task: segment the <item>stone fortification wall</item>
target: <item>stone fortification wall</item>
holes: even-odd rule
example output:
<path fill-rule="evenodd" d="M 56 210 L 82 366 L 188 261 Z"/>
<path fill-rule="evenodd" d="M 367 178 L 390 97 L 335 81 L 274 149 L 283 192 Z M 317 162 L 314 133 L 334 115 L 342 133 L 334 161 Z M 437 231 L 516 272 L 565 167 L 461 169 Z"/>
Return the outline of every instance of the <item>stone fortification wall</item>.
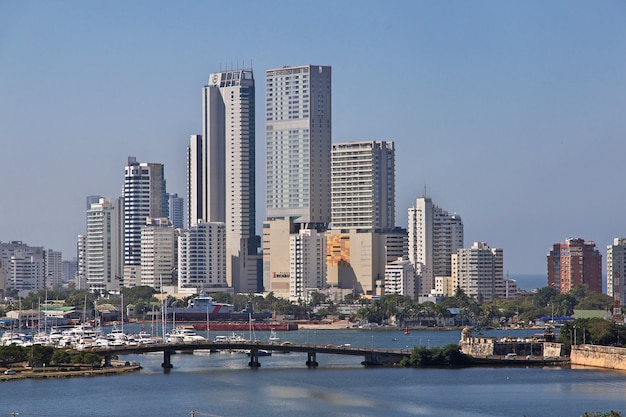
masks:
<path fill-rule="evenodd" d="M 564 354 L 563 349 L 563 344 L 559 343 L 545 342 L 543 344 L 543 356 L 546 357 L 559 357 L 563 355 Z"/>
<path fill-rule="evenodd" d="M 510 353 L 514 353 L 520 356 L 533 355 L 531 356 L 558 357 L 562 355 L 562 344 L 558 343 L 523 341 L 497 341 L 496 338 L 482 337 L 468 337 L 460 341 L 460 350 L 465 354 L 475 357 L 504 356 Z"/>
<path fill-rule="evenodd" d="M 494 355 L 494 345 L 496 341 L 496 338 L 488 337 L 468 337 L 460 341 L 460 348 L 462 353 L 475 357 L 485 357 Z"/>
<path fill-rule="evenodd" d="M 570 358 L 571 365 L 580 365 L 614 369 L 626 370 L 626 348 L 621 348 L 605 346 L 589 345 L 578 345 L 572 347 Z"/>

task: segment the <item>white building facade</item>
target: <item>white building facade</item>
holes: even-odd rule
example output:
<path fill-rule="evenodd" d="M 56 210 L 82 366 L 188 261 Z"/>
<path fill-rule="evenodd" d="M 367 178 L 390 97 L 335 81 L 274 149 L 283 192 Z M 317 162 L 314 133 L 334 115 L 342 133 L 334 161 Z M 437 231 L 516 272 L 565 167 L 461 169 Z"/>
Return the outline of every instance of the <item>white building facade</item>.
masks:
<path fill-rule="evenodd" d="M 326 277 L 326 238 L 324 234 L 312 229 L 301 229 L 298 234 L 290 235 L 290 269 L 289 273 L 290 289 L 290 298 L 292 301 L 303 300 L 307 300 L 311 290 L 320 290 L 325 287 Z"/>
<path fill-rule="evenodd" d="M 100 199 L 98 203 L 93 203 L 87 213 L 87 231 L 84 241 L 84 272 L 87 289 L 93 292 L 117 291 L 123 285 L 123 234 L 122 199 Z M 79 250 L 79 275 L 81 272 L 81 258 Z"/>
<path fill-rule="evenodd" d="M 329 223 L 331 219 L 331 145 L 332 141 L 331 92 L 331 67 L 307 65 L 266 70 L 266 218 L 283 217 L 294 217 L 298 223 Z"/>
<path fill-rule="evenodd" d="M 612 245 L 607 246 L 606 274 L 607 278 L 607 295 L 613 297 L 614 302 L 613 309 L 615 314 L 622 314 L 621 310 L 626 304 L 626 288 L 624 276 L 626 272 L 626 238 L 615 238 Z"/>
<path fill-rule="evenodd" d="M 498 248 L 491 248 L 484 242 L 474 242 L 470 248 L 463 248 L 458 250 L 456 254 L 452 255 L 452 277 L 455 289 L 457 286 L 469 296 L 480 298 L 487 302 L 492 301 L 495 297 L 504 298 L 506 289 L 504 281 L 503 266 L 503 250 Z"/>
<path fill-rule="evenodd" d="M 3 269 L 2 275 L 5 282 L 6 289 L 15 290 L 19 292 L 20 296 L 26 296 L 31 292 L 40 290 L 45 288 L 45 268 L 44 253 L 45 249 L 42 247 L 32 247 L 20 241 L 13 241 L 5 243 L 0 242 L 0 265 Z"/>
<path fill-rule="evenodd" d="M 418 287 L 417 277 L 415 269 L 411 261 L 405 258 L 400 258 L 387 264 L 385 268 L 384 293 L 387 294 L 396 294 L 406 296 L 413 298 L 417 295 L 416 290 Z"/>
<path fill-rule="evenodd" d="M 199 221 L 196 225 L 192 226 L 178 237 L 178 287 L 180 292 L 191 289 L 201 290 L 224 289 L 228 287 L 226 276 L 226 228 L 223 222 L 213 222 L 207 223 Z"/>
<path fill-rule="evenodd" d="M 408 209 L 408 234 L 409 260 L 415 264 L 420 264 L 422 278 L 420 289 L 420 294 L 428 294 L 435 289 L 435 276 L 450 277 L 452 272 L 451 257 L 457 250 L 463 248 L 464 242 L 463 224 L 460 216 L 455 214 L 451 215 L 433 203 L 430 197 L 421 197 L 416 200 L 416 205 Z"/>

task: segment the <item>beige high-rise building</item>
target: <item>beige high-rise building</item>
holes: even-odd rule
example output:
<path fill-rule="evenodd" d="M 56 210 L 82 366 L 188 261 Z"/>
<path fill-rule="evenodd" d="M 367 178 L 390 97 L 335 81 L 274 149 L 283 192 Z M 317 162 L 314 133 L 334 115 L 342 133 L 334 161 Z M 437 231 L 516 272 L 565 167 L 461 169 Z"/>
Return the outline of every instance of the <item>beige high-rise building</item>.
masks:
<path fill-rule="evenodd" d="M 176 232 L 170 221 L 166 218 L 148 218 L 141 232 L 141 285 L 153 287 L 160 292 L 162 285 L 173 285 L 174 273 L 177 267 L 177 255 Z"/>
<path fill-rule="evenodd" d="M 386 264 L 407 256 L 407 231 L 398 227 L 393 229 L 344 229 L 332 229 L 327 232 L 327 248 L 326 252 L 327 260 L 327 284 L 331 286 L 346 289 L 351 289 L 355 295 L 364 295 L 369 296 L 382 295 L 382 287 L 377 287 L 378 284 L 384 285 L 385 268 Z"/>
<path fill-rule="evenodd" d="M 306 65 L 266 70 L 266 219 L 263 232 L 263 282 L 265 291 L 274 291 L 277 296 L 289 297 L 299 292 L 301 276 L 291 277 L 290 243 L 292 239 L 308 239 L 307 234 L 316 236 L 326 230 L 331 220 L 331 145 L 332 139 L 331 70 L 329 66 Z M 324 255 L 319 261 L 324 263 Z M 307 277 L 305 286 L 310 282 Z"/>

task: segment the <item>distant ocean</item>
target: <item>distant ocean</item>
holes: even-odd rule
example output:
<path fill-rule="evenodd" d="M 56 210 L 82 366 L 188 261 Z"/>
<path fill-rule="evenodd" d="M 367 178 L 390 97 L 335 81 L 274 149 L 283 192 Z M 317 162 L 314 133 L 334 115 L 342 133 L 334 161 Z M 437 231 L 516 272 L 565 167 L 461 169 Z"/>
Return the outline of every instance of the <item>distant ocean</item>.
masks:
<path fill-rule="evenodd" d="M 541 288 L 547 286 L 547 274 L 521 274 L 509 273 L 508 276 L 509 279 L 513 279 L 517 281 L 517 285 L 519 289 L 528 290 L 536 289 Z"/>

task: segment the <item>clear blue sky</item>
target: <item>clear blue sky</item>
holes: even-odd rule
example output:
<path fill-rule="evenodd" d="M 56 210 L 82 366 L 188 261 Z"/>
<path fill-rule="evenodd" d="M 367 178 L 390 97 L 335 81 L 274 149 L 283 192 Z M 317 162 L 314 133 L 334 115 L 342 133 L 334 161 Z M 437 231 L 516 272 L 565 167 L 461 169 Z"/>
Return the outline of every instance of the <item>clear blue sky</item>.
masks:
<path fill-rule="evenodd" d="M 595 241 L 604 255 L 613 238 L 626 236 L 624 217 L 626 197 L 622 168 L 626 153 L 626 1 L 561 1 L 312 1 L 183 1 L 0 1 L 0 241 L 17 240 L 62 251 L 66 260 L 74 256 L 76 236 L 85 232 L 85 196 L 93 194 L 115 197 L 121 194 L 124 166 L 130 154 L 143 162 L 164 162 L 169 191 L 185 196 L 185 150 L 190 135 L 201 132 L 201 90 L 211 72 L 243 64 L 254 67 L 257 84 L 257 218 L 263 220 L 265 200 L 264 70 L 285 65 L 320 64 L 333 67 L 333 141 L 394 140 L 397 148 L 397 225 L 407 226 L 407 210 L 427 186 L 429 196 L 444 209 L 463 216 L 466 247 L 479 240 L 504 249 L 505 270 L 515 273 L 546 273 L 546 255 L 552 244 L 573 236 Z"/>

